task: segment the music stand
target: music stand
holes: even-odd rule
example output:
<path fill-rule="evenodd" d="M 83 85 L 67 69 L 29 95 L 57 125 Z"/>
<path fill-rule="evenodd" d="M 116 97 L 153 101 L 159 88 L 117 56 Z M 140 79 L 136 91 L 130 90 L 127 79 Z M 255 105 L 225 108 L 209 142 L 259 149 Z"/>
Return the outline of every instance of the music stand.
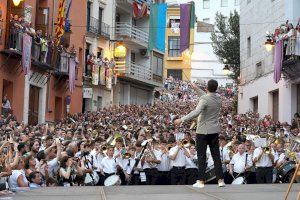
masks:
<path fill-rule="evenodd" d="M 289 184 L 288 189 L 286 193 L 285 200 L 287 200 L 289 194 L 293 184 L 297 176 L 300 176 L 300 161 L 298 158 L 298 164 L 296 160 L 296 166 L 297 166 L 291 181 Z M 298 194 L 297 200 L 299 200 L 300 198 L 300 191 Z"/>

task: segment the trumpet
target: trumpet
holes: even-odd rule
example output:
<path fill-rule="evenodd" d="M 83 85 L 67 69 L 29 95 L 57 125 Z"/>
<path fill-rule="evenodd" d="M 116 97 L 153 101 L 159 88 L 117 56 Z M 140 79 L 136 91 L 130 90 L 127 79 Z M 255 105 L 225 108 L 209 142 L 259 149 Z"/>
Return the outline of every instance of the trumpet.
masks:
<path fill-rule="evenodd" d="M 166 147 L 167 150 L 170 151 L 170 149 L 174 147 L 174 145 L 172 144 L 168 144 Z"/>
<path fill-rule="evenodd" d="M 181 145 L 186 148 L 187 148 L 192 144 L 187 140 L 185 139 L 181 141 Z"/>
<path fill-rule="evenodd" d="M 268 147 L 264 147 L 263 152 L 266 154 L 270 154 L 271 152 L 271 147 L 267 146 Z"/>
<path fill-rule="evenodd" d="M 107 149 L 107 147 L 108 146 L 105 145 L 101 146 L 101 150 L 104 151 L 108 150 Z"/>

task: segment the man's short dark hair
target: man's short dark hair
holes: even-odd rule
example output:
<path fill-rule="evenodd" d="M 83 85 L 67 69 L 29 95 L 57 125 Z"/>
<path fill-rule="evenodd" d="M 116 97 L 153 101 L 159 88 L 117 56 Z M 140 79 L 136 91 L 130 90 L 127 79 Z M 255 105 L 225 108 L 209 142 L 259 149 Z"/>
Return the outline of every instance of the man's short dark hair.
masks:
<path fill-rule="evenodd" d="M 32 180 L 36 178 L 36 175 L 40 173 L 41 172 L 35 171 L 33 173 L 32 171 L 29 175 L 29 180 L 32 184 L 34 182 Z"/>
<path fill-rule="evenodd" d="M 207 90 L 210 92 L 216 92 L 218 87 L 218 82 L 215 80 L 212 79 L 208 81 L 207 86 Z"/>

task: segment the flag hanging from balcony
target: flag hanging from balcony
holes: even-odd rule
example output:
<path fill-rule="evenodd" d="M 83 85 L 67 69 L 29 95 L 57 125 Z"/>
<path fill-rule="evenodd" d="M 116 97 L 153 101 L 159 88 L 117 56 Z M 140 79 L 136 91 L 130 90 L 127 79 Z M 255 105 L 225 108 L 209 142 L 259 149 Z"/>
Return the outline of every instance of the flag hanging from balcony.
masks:
<path fill-rule="evenodd" d="M 149 35 L 149 39 L 148 50 L 150 51 L 154 49 L 156 49 L 160 51 L 165 52 L 165 38 L 166 22 L 167 4 L 163 3 L 159 3 L 161 4 L 151 4 L 150 9 L 150 20 Z"/>
<path fill-rule="evenodd" d="M 76 67 L 77 63 L 75 58 L 71 57 L 69 60 L 69 90 L 72 94 L 75 88 L 76 71 Z"/>
<path fill-rule="evenodd" d="M 65 31 L 64 28 L 64 23 L 65 13 L 64 15 L 65 9 L 65 0 L 59 0 L 58 14 L 57 19 L 55 31 L 55 43 L 57 46 L 60 42 L 60 39 L 63 35 Z"/>
<path fill-rule="evenodd" d="M 275 47 L 275 57 L 274 74 L 274 79 L 275 83 L 278 83 L 280 81 L 282 68 L 283 56 L 283 40 L 280 40 L 276 42 Z"/>
<path fill-rule="evenodd" d="M 25 33 L 23 35 L 23 39 L 22 60 L 22 68 L 25 75 L 27 74 L 30 69 L 31 65 L 31 55 L 32 41 L 32 37 Z"/>
<path fill-rule="evenodd" d="M 150 5 L 146 2 L 144 2 L 141 4 L 135 1 L 132 3 L 133 13 L 133 17 L 136 19 L 138 19 L 148 15 L 148 7 L 149 9 L 148 5 Z"/>
<path fill-rule="evenodd" d="M 181 4 L 180 7 L 180 51 L 181 53 L 190 48 L 191 39 L 194 37 L 194 33 L 195 15 L 195 7 L 194 2 L 191 2 L 187 4 Z"/>

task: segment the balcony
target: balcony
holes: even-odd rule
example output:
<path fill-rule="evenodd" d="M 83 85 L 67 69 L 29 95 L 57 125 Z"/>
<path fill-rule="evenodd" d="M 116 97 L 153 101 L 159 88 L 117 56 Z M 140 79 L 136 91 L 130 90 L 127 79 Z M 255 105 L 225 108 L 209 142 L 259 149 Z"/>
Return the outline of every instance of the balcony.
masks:
<path fill-rule="evenodd" d="M 282 72 L 284 76 L 291 80 L 292 80 L 296 79 L 300 77 L 300 57 L 298 56 L 293 56 L 287 59 L 284 59 L 282 67 Z"/>
<path fill-rule="evenodd" d="M 106 39 L 110 39 L 110 26 L 107 24 L 103 22 L 101 22 L 97 19 L 93 17 L 90 17 L 87 24 L 87 32 L 93 34 L 97 36 L 102 36 Z"/>
<path fill-rule="evenodd" d="M 153 86 L 157 87 L 162 86 L 162 79 L 157 78 L 156 75 L 154 75 L 151 68 L 149 67 L 144 66 L 130 62 L 132 63 L 127 63 L 123 74 L 119 77 L 122 79 L 125 79 L 133 82 L 137 82 L 137 81 L 143 84 L 150 85 L 148 86 Z M 118 65 L 118 62 L 116 62 L 116 69 L 120 69 L 123 67 Z"/>
<path fill-rule="evenodd" d="M 130 43 L 134 43 L 142 46 L 141 48 L 147 47 L 148 45 L 148 33 L 129 24 L 125 23 L 116 23 L 116 35 L 120 37 L 125 37 L 124 40 Z"/>

